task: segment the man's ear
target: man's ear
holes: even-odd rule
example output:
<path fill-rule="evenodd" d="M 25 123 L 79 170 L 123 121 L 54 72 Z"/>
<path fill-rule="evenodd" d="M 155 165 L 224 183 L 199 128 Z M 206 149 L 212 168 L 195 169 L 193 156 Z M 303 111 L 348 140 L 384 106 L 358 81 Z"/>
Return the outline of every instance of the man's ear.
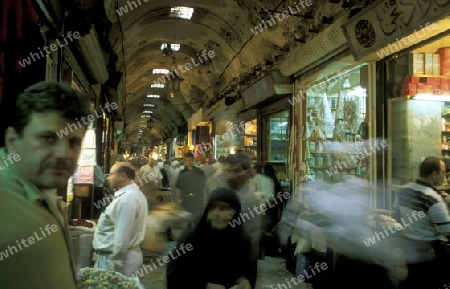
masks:
<path fill-rule="evenodd" d="M 12 153 L 14 154 L 17 150 L 17 141 L 19 138 L 20 137 L 14 127 L 10 126 L 6 129 L 5 134 L 5 146 L 8 153 Z"/>

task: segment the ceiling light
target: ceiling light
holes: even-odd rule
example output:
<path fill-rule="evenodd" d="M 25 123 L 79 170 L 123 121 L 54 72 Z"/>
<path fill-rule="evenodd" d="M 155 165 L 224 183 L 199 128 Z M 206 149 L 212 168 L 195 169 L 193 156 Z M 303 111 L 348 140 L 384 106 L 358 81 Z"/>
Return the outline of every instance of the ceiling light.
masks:
<path fill-rule="evenodd" d="M 155 74 L 168 74 L 169 72 L 169 70 L 165 69 L 153 69 L 152 73 Z"/>
<path fill-rule="evenodd" d="M 148 98 L 160 98 L 160 95 L 147 95 Z"/>
<path fill-rule="evenodd" d="M 151 88 L 163 88 L 166 86 L 163 84 L 158 83 L 157 84 L 153 84 L 152 83 Z"/>
<path fill-rule="evenodd" d="M 150 114 L 154 112 L 152 111 L 143 111 L 143 113 L 150 113 Z"/>
<path fill-rule="evenodd" d="M 155 107 L 155 105 L 153 104 L 143 104 L 144 107 Z"/>
<path fill-rule="evenodd" d="M 171 8 L 170 15 L 172 17 L 177 17 L 185 19 L 190 20 L 193 14 L 194 10 L 194 8 L 187 7 L 181 6 L 176 6 Z"/>
<path fill-rule="evenodd" d="M 177 50 L 178 52 L 180 48 L 180 44 L 170 44 L 171 49 L 176 52 Z M 167 48 L 167 44 L 169 43 L 163 43 L 161 46 L 161 50 L 165 49 Z"/>

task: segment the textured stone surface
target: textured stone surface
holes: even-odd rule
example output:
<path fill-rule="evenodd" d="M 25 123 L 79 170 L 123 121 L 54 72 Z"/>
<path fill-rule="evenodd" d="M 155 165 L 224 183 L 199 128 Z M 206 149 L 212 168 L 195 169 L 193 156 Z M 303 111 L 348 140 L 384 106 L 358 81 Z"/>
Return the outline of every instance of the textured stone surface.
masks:
<path fill-rule="evenodd" d="M 159 68 L 172 70 L 182 65 L 184 69 L 177 69 L 182 80 L 180 89 L 174 96 L 152 101 L 158 105 L 152 110 L 155 122 L 153 129 L 144 128 L 142 139 L 144 143 L 153 138 L 160 138 L 177 129 L 182 120 L 186 120 L 201 107 L 206 108 L 214 101 L 228 93 L 232 95 L 245 88 L 260 77 L 262 70 L 278 69 L 278 64 L 291 52 L 312 40 L 330 24 L 322 24 L 322 17 L 335 18 L 346 10 L 341 3 L 337 4 L 326 1 L 302 1 L 303 8 L 294 1 L 264 0 L 255 1 L 245 0 L 212 0 L 182 1 L 154 0 L 150 1 L 106 0 L 103 3 L 108 20 L 113 22 L 108 38 L 118 59 L 115 69 L 124 73 L 120 84 L 125 88 L 118 92 L 119 107 L 126 98 L 125 123 L 129 142 L 134 141 L 137 137 L 144 102 L 148 102 L 147 94 L 153 93 L 149 86 L 161 76 L 152 74 L 152 69 Z M 170 7 L 182 5 L 195 8 L 191 21 L 170 16 Z M 181 45 L 181 49 L 174 53 L 175 58 L 162 55 L 161 44 L 168 42 Z M 197 61 L 203 50 L 214 51 L 214 57 L 196 67 L 191 58 Z M 255 26 L 260 26 L 263 30 L 254 35 Z M 273 13 L 292 13 L 285 18 Z M 119 119 L 123 118 L 121 106 L 117 111 Z M 119 8 L 127 8 L 127 12 L 116 13 Z M 365 0 L 358 0 L 354 2 L 364 6 Z M 273 65 L 260 65 L 269 60 Z M 193 64 L 191 69 L 185 64 Z M 310 53 L 305 50 L 304 55 Z"/>

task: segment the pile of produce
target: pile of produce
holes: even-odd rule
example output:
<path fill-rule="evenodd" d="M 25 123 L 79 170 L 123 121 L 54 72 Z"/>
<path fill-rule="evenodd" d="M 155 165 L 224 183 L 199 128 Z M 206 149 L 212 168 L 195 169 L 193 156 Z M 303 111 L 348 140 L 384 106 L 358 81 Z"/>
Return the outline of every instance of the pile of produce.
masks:
<path fill-rule="evenodd" d="M 129 278 L 118 272 L 110 271 L 105 270 L 86 267 L 79 270 L 77 274 L 77 288 L 80 289 L 145 289 L 145 287 L 139 282 L 138 278 Z"/>

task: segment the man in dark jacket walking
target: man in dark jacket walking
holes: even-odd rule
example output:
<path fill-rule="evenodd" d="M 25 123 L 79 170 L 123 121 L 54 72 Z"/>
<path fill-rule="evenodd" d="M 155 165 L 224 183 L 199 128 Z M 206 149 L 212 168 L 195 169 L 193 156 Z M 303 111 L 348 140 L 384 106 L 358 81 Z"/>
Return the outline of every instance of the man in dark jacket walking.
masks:
<path fill-rule="evenodd" d="M 204 193 L 204 188 L 206 181 L 204 173 L 202 170 L 194 165 L 194 155 L 189 151 L 185 156 L 185 168 L 180 172 L 175 186 L 178 193 L 178 198 L 181 203 L 182 207 L 189 212 L 193 214 L 194 219 L 199 217 L 202 213 L 203 209 Z"/>

